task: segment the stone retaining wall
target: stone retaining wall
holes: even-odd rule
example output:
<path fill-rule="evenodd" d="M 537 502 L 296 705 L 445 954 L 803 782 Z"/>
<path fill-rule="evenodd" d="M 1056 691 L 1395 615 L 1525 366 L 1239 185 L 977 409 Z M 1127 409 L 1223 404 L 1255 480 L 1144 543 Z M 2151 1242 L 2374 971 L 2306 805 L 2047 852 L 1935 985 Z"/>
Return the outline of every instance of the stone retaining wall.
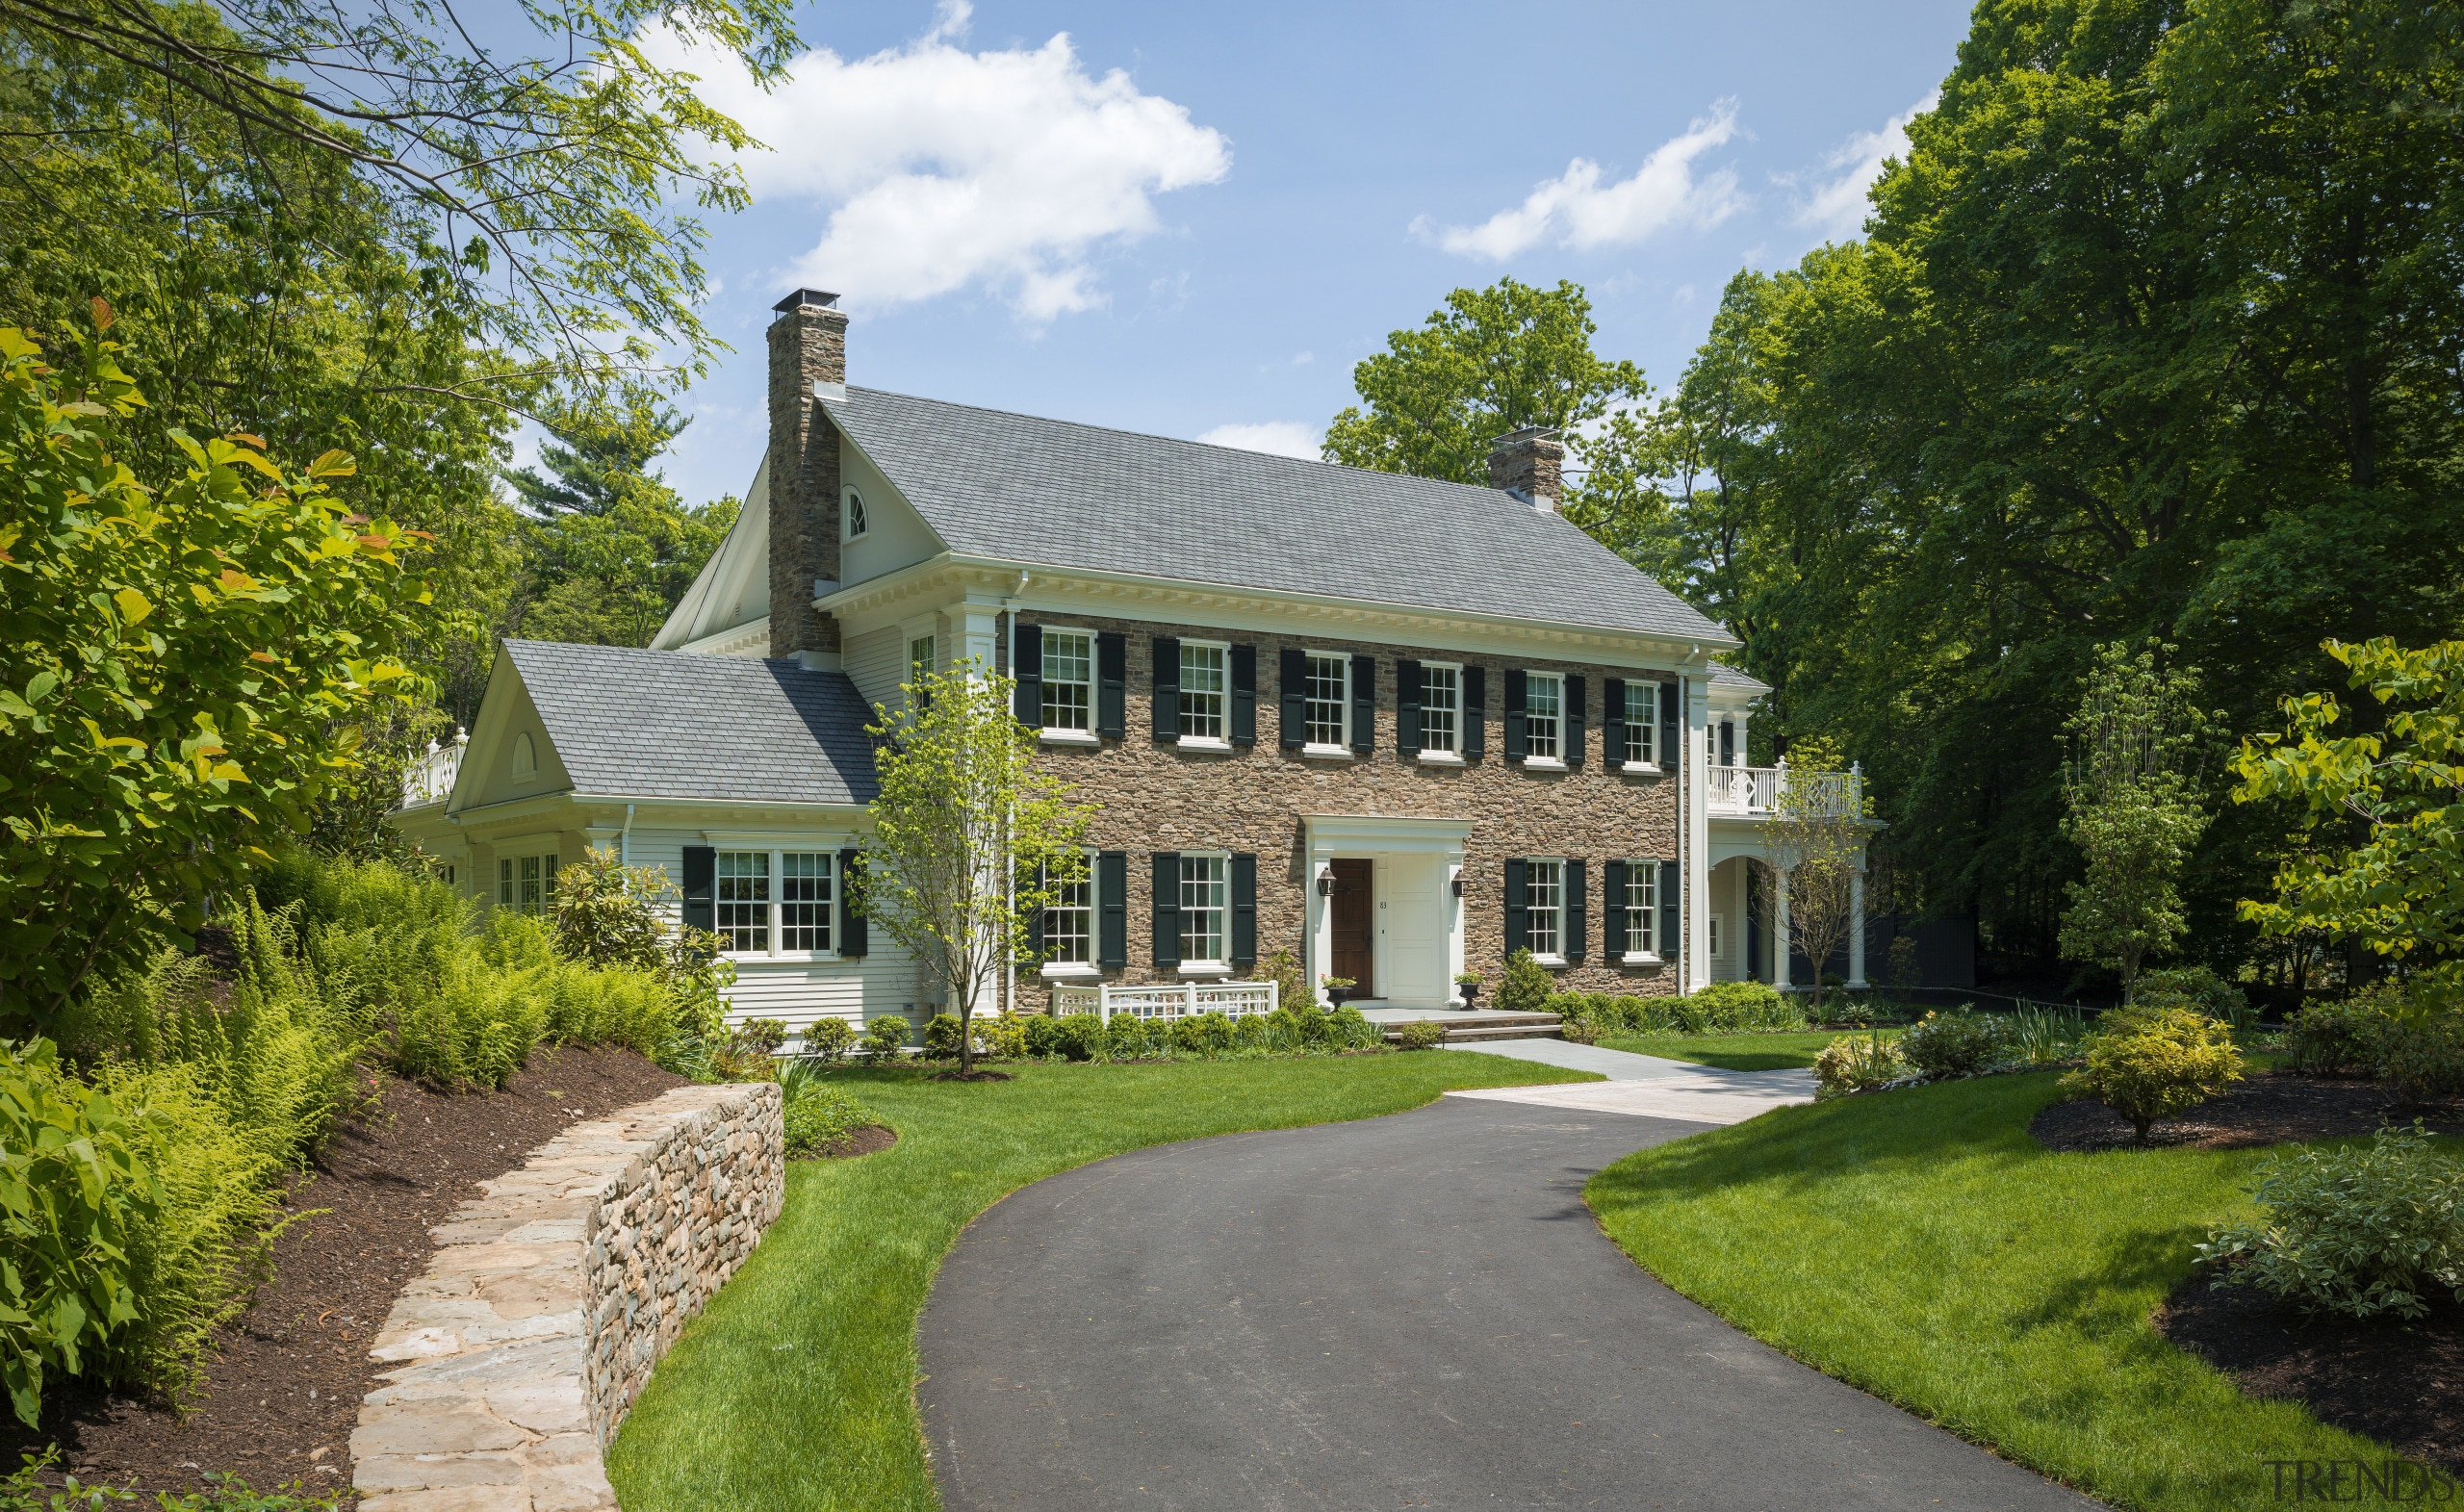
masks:
<path fill-rule="evenodd" d="M 398 1364 L 365 1399 L 350 1446 L 363 1512 L 576 1512 L 618 1506 L 602 1457 L 657 1361 L 706 1301 L 731 1276 L 780 1212 L 783 1194 L 783 1133 L 779 1087 L 759 1083 L 680 1089 L 608 1117 L 574 1125 L 431 1232 L 441 1247 L 396 1303 L 370 1357 Z"/>

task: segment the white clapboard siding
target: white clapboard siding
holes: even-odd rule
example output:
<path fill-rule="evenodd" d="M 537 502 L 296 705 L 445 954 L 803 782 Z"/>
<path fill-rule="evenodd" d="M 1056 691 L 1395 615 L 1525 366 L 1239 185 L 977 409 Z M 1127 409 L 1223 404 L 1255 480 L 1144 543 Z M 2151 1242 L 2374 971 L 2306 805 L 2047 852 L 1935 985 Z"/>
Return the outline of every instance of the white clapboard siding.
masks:
<path fill-rule="evenodd" d="M 904 632 L 894 626 L 848 638 L 841 666 L 868 705 L 879 704 L 897 707 L 901 701 L 899 688 L 906 676 Z"/>

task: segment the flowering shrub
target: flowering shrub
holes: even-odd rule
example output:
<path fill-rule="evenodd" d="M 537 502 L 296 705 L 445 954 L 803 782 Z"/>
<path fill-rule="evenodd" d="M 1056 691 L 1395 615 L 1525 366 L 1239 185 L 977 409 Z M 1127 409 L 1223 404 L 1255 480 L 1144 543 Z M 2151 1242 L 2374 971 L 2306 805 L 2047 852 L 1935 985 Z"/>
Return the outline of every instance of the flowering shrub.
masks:
<path fill-rule="evenodd" d="M 2200 1263 L 2229 1269 L 2217 1285 L 2238 1278 L 2304 1309 L 2366 1318 L 2387 1313 L 2413 1320 L 2428 1311 L 2428 1293 L 2441 1290 L 2464 1302 L 2464 1165 L 2439 1151 L 2418 1123 L 2412 1129 L 2383 1128 L 2367 1148 L 2308 1149 L 2270 1158 L 2260 1166 L 2251 1194 L 2269 1210 L 2265 1219 L 2217 1228 L 2197 1250 Z"/>

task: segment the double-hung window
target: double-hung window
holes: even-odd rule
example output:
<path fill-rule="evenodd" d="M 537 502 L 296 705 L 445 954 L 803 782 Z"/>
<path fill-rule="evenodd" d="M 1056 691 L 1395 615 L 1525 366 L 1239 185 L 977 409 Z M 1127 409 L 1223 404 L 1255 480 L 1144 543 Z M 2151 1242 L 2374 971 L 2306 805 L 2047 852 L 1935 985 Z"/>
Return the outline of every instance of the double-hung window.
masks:
<path fill-rule="evenodd" d="M 536 917 L 552 916 L 555 906 L 555 877 L 559 859 L 553 854 L 499 858 L 499 906 Z"/>
<path fill-rule="evenodd" d="M 1623 913 L 1625 937 L 1620 943 L 1621 954 L 1628 956 L 1648 956 L 1654 953 L 1653 942 L 1656 918 L 1656 884 L 1660 863 L 1656 859 L 1640 859 L 1627 861 Z"/>
<path fill-rule="evenodd" d="M 833 857 L 827 853 L 780 853 L 779 949 L 783 953 L 826 952 L 832 948 L 832 922 L 834 909 Z"/>
<path fill-rule="evenodd" d="M 1091 862 L 1074 881 L 1057 886 L 1055 903 L 1044 914 L 1044 958 L 1046 966 L 1091 966 L 1094 961 L 1093 946 L 1095 912 L 1095 867 Z"/>
<path fill-rule="evenodd" d="M 1219 965 L 1229 961 L 1227 859 L 1222 856 L 1183 855 L 1179 859 L 1180 879 L 1181 962 L 1185 969 L 1194 964 Z"/>
<path fill-rule="evenodd" d="M 1526 695 L 1527 758 L 1545 761 L 1561 761 L 1563 757 L 1562 728 L 1563 679 L 1559 674 L 1532 672 L 1527 675 Z"/>
<path fill-rule="evenodd" d="M 1422 663 L 1420 751 L 1424 754 L 1458 755 L 1460 751 L 1461 704 L 1461 668 L 1452 664 Z"/>
<path fill-rule="evenodd" d="M 720 851 L 715 858 L 715 927 L 730 954 L 768 953 L 771 895 L 770 854 L 758 851 Z"/>
<path fill-rule="evenodd" d="M 1656 749 L 1658 684 L 1651 682 L 1630 681 L 1625 684 L 1623 719 L 1625 745 L 1622 760 L 1629 765 L 1651 765 L 1656 762 Z"/>
<path fill-rule="evenodd" d="M 835 855 L 831 851 L 719 850 L 714 857 L 714 925 L 727 954 L 737 956 L 818 955 L 834 949 L 836 896 Z"/>
<path fill-rule="evenodd" d="M 1563 954 L 1563 861 L 1534 859 L 1527 862 L 1526 880 L 1527 944 L 1533 957 L 1561 958 Z"/>
<path fill-rule="evenodd" d="M 1085 733 L 1091 732 L 1093 641 L 1091 632 L 1046 629 L 1041 630 L 1041 725 L 1046 730 Z"/>
<path fill-rule="evenodd" d="M 908 651 L 909 682 L 920 686 L 927 675 L 937 669 L 936 641 L 932 634 L 910 639 Z"/>
<path fill-rule="evenodd" d="M 1227 704 L 1229 648 L 1226 644 L 1183 640 L 1180 644 L 1181 662 L 1178 700 L 1179 733 L 1182 738 L 1222 742 L 1227 740 L 1226 707 Z"/>
<path fill-rule="evenodd" d="M 1307 747 L 1348 751 L 1348 724 L 1349 707 L 1348 679 L 1350 658 L 1348 654 L 1313 653 L 1307 654 L 1305 694 L 1306 740 Z"/>

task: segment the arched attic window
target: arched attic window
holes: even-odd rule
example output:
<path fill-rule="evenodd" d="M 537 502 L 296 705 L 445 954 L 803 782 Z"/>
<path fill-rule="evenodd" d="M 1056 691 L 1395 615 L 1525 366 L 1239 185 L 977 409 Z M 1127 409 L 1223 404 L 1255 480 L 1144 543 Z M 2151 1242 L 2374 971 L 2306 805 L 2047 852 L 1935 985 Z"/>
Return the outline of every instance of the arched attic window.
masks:
<path fill-rule="evenodd" d="M 536 776 L 538 770 L 535 747 L 531 735 L 526 731 L 517 735 L 512 752 L 512 776 L 518 780 Z"/>
<path fill-rule="evenodd" d="M 851 540 L 866 535 L 869 525 L 867 508 L 860 494 L 850 487 L 845 493 L 846 537 Z"/>

